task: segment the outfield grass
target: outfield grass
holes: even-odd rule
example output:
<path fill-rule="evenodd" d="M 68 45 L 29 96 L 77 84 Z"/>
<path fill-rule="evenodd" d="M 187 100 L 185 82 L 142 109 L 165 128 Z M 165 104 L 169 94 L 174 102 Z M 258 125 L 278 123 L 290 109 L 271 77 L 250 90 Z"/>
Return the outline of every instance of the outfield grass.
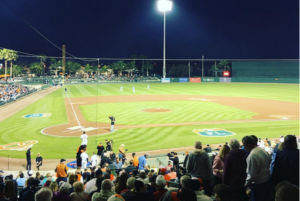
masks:
<path fill-rule="evenodd" d="M 221 143 L 230 139 L 232 137 L 202 137 L 192 132 L 193 129 L 210 128 L 223 128 L 236 133 L 236 138 L 240 140 L 243 136 L 252 134 L 262 137 L 278 137 L 282 135 L 299 133 L 299 121 L 282 121 L 245 123 L 200 125 L 169 127 L 147 128 L 135 128 L 119 130 L 112 134 L 107 134 L 99 136 L 89 137 L 89 146 L 88 153 L 95 151 L 96 143 L 103 142 L 105 138 L 114 139 L 116 147 L 123 142 L 130 151 L 158 150 L 159 149 L 192 146 L 195 140 L 201 140 L 205 143 Z M 63 124 L 68 122 L 64 102 L 65 95 L 62 88 L 45 97 L 8 118 L 0 123 L 0 145 L 29 140 L 37 140 L 38 142 L 33 148 L 34 155 L 39 151 L 45 159 L 54 158 L 75 158 L 75 152 L 81 141 L 79 137 L 60 138 L 44 135 L 40 132 L 43 128 L 59 124 Z M 143 84 L 123 84 L 124 91 L 119 93 L 120 84 L 90 85 L 79 85 L 67 86 L 69 97 L 76 97 L 95 96 L 95 98 L 101 98 L 101 96 L 116 95 L 132 95 L 131 87 L 135 86 L 136 90 L 136 94 L 147 94 L 160 95 L 165 94 L 188 95 L 210 95 L 240 97 L 260 98 L 294 102 L 299 102 L 299 85 L 289 84 L 248 84 L 232 83 L 228 84 L 224 83 L 177 83 L 163 84 L 159 83 L 150 85 L 151 91 L 146 90 L 147 84 Z M 18 158 L 25 158 L 25 151 L 8 151 L 0 150 L 0 156 L 8 156 Z M 27 119 L 21 117 L 27 114 L 33 114 L 36 113 L 52 113 L 51 117 Z M 235 108 L 227 108 L 224 106 L 215 105 L 213 106 L 224 111 L 228 110 L 240 112 Z M 132 124 L 134 119 L 118 118 L 118 124 L 122 120 L 124 124 Z M 127 103 L 120 103 L 120 106 L 115 103 L 112 107 L 125 107 Z M 246 112 L 244 118 L 249 118 L 252 114 Z M 146 122 L 157 122 L 147 117 Z M 87 118 L 92 121 L 94 117 L 87 115 Z M 176 101 L 169 101 L 174 103 L 174 107 L 176 107 Z M 126 117 L 127 113 L 124 111 L 122 115 Z M 232 118 L 225 115 L 223 118 Z M 89 110 L 82 109 L 84 113 Z M 200 102 L 192 102 L 197 105 Z M 111 103 L 107 103 L 107 109 Z M 128 107 L 135 107 L 129 104 Z M 86 106 L 88 109 L 93 106 Z M 90 109 L 89 113 L 94 113 Z M 103 119 L 104 123 L 108 119 Z M 197 119 L 198 114 L 194 116 Z"/>

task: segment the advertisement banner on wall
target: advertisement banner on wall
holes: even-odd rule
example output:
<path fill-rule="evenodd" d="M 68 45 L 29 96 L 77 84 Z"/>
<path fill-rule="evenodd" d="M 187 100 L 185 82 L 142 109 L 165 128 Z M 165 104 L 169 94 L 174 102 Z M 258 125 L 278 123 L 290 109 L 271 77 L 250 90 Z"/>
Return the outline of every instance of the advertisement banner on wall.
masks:
<path fill-rule="evenodd" d="M 188 82 L 188 78 L 179 78 L 179 82 Z"/>
<path fill-rule="evenodd" d="M 220 82 L 231 82 L 231 78 L 220 78 Z"/>
<path fill-rule="evenodd" d="M 204 78 L 203 77 L 202 82 L 215 82 L 215 78 Z"/>
<path fill-rule="evenodd" d="M 200 83 L 201 82 L 201 78 L 190 78 L 190 82 L 196 83 Z"/>
<path fill-rule="evenodd" d="M 170 83 L 170 78 L 161 78 L 161 82 L 164 83 Z"/>

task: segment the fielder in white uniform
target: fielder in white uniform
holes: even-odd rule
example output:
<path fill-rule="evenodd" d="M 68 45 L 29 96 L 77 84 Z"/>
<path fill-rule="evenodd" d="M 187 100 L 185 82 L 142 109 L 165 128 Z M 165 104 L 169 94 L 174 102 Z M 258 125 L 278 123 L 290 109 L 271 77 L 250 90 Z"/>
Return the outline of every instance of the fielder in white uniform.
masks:
<path fill-rule="evenodd" d="M 123 91 L 123 87 L 121 85 L 119 92 Z"/>
<path fill-rule="evenodd" d="M 147 88 L 149 91 L 150 89 L 150 85 L 148 83 Z"/>
<path fill-rule="evenodd" d="M 88 140 L 88 136 L 85 132 L 85 130 L 81 136 L 82 144 L 80 145 L 87 145 L 88 142 L 87 138 Z"/>
<path fill-rule="evenodd" d="M 96 152 L 93 152 L 93 156 L 91 158 L 91 165 L 92 167 L 96 167 L 97 166 L 98 156 L 94 153 Z"/>
<path fill-rule="evenodd" d="M 88 154 L 86 153 L 86 149 L 83 153 L 82 152 L 80 156 L 82 160 L 82 164 L 81 168 L 83 169 L 87 167 L 88 159 Z"/>
<path fill-rule="evenodd" d="M 133 92 L 135 95 L 135 87 L 132 87 Z"/>

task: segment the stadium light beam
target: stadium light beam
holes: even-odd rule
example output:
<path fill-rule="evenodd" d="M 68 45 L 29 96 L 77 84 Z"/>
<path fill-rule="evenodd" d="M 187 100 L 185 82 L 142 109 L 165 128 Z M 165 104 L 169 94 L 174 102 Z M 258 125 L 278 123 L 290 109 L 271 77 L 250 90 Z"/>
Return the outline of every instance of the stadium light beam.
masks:
<path fill-rule="evenodd" d="M 166 57 L 165 59 L 166 53 L 166 41 L 165 43 L 166 39 L 166 11 L 170 11 L 172 10 L 173 2 L 169 0 L 158 0 L 157 2 L 158 10 L 164 13 L 164 38 L 163 42 L 164 40 L 163 51 L 163 78 L 167 77 L 166 76 Z"/>

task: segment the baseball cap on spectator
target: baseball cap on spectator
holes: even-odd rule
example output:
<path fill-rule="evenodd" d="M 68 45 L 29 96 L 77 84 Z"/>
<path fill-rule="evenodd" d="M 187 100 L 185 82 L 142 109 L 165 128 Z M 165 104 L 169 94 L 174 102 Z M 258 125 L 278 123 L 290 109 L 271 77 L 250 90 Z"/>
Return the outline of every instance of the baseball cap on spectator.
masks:
<path fill-rule="evenodd" d="M 28 176 L 32 176 L 33 172 L 33 170 L 29 170 L 28 172 Z"/>
<path fill-rule="evenodd" d="M 100 169 L 98 169 L 95 173 L 96 176 L 104 174 L 103 173 L 101 169 Z"/>
<path fill-rule="evenodd" d="M 161 172 L 164 173 L 166 172 L 166 168 L 161 168 Z"/>
<path fill-rule="evenodd" d="M 122 196 L 118 194 L 115 194 L 111 196 L 107 201 L 125 201 L 122 197 Z"/>
<path fill-rule="evenodd" d="M 63 182 L 60 188 L 62 190 L 68 189 L 67 190 L 72 188 L 71 184 L 70 184 L 67 182 Z"/>
<path fill-rule="evenodd" d="M 156 183 L 155 181 L 156 185 L 161 186 L 166 184 L 166 181 L 164 177 L 165 176 L 159 175 L 156 177 Z"/>
<path fill-rule="evenodd" d="M 62 162 L 67 161 L 65 159 L 61 159 L 60 162 Z"/>

